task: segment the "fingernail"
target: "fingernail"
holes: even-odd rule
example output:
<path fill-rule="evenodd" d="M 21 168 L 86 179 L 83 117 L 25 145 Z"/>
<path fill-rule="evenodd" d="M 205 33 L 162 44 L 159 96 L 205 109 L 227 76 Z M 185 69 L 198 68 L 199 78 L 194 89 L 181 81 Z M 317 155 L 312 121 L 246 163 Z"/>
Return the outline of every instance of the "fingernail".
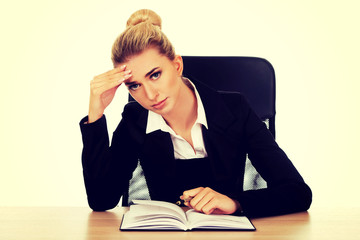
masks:
<path fill-rule="evenodd" d="M 128 74 L 131 73 L 131 70 L 128 70 L 124 72 L 124 74 Z"/>
<path fill-rule="evenodd" d="M 193 198 L 194 197 L 190 197 L 182 199 L 186 202 L 190 202 Z"/>

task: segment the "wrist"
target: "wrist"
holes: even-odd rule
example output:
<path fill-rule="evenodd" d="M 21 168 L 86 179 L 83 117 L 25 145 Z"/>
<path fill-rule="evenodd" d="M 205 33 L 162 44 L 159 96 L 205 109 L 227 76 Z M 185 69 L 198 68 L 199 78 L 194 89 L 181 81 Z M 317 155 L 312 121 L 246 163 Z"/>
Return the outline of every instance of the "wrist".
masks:
<path fill-rule="evenodd" d="M 98 113 L 96 114 L 89 111 L 88 117 L 88 121 L 86 122 L 87 124 L 92 123 L 96 121 L 102 117 L 103 115 L 103 113 Z"/>

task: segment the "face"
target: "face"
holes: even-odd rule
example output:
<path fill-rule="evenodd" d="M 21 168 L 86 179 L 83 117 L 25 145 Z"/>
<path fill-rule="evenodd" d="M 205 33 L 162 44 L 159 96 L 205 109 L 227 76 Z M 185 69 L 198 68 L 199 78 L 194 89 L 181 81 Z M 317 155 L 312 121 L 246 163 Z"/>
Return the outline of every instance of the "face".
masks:
<path fill-rule="evenodd" d="M 139 54 L 132 57 L 125 64 L 127 69 L 132 71 L 132 77 L 124 82 L 133 98 L 145 108 L 164 116 L 172 112 L 175 107 L 181 91 L 184 86 L 183 82 L 181 79 L 183 65 L 181 56 L 176 56 L 174 60 L 170 60 L 165 56 L 160 54 L 157 48 L 152 47 L 145 50 Z"/>

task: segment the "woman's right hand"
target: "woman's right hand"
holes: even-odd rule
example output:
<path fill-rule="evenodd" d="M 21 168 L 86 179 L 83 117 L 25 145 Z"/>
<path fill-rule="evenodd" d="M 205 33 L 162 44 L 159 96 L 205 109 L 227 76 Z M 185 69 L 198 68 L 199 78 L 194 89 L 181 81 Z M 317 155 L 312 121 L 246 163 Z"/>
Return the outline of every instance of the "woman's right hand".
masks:
<path fill-rule="evenodd" d="M 106 107 L 110 104 L 114 97 L 117 89 L 123 82 L 131 77 L 131 70 L 126 70 L 126 65 L 122 65 L 113 69 L 109 71 L 94 77 L 90 84 L 90 98 L 88 119 L 88 123 L 92 123 L 102 117 L 103 114 Z"/>

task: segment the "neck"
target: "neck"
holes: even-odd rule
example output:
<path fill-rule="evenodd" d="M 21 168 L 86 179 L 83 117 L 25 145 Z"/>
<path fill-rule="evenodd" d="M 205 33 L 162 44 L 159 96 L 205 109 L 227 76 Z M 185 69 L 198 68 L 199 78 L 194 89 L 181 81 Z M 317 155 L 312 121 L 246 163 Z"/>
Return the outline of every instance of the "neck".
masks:
<path fill-rule="evenodd" d="M 183 132 L 187 130 L 191 130 L 191 129 L 197 118 L 197 102 L 194 90 L 189 87 L 182 81 L 182 86 L 180 94 L 177 102 L 174 109 L 169 115 L 163 116 L 169 126 L 176 132 Z"/>

